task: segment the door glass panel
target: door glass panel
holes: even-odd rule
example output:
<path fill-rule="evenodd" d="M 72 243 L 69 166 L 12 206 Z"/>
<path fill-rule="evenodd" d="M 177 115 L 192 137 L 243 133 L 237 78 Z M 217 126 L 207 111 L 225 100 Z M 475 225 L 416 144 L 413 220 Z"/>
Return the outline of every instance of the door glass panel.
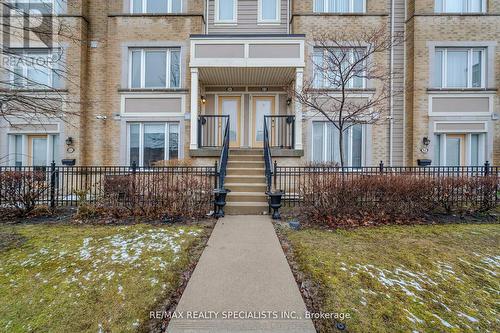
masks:
<path fill-rule="evenodd" d="M 459 138 L 451 137 L 447 137 L 446 140 L 446 161 L 447 166 L 458 166 L 462 163 L 460 163 L 461 159 L 461 139 Z"/>
<path fill-rule="evenodd" d="M 156 162 L 164 160 L 165 156 L 165 124 L 144 124 L 144 166 L 152 166 Z"/>
<path fill-rule="evenodd" d="M 23 154 L 22 156 L 23 151 L 22 140 L 22 135 L 16 135 L 15 138 L 15 166 L 22 166 L 23 158 Z"/>
<path fill-rule="evenodd" d="M 234 99 L 222 99 L 222 115 L 229 115 L 230 119 L 230 139 L 231 143 L 237 143 L 238 135 L 238 111 L 239 113 L 238 106 L 238 100 Z M 226 128 L 223 128 L 224 133 Z"/>
<path fill-rule="evenodd" d="M 33 166 L 47 166 L 47 138 L 33 138 L 32 141 L 32 162 Z"/>
<path fill-rule="evenodd" d="M 478 166 L 479 164 L 479 134 L 472 134 L 471 137 L 471 165 L 474 166 Z"/>
<path fill-rule="evenodd" d="M 256 115 L 255 124 L 255 138 L 256 142 L 263 142 L 264 138 L 264 116 L 268 116 L 272 114 L 272 99 L 256 99 L 256 108 L 255 117 Z"/>

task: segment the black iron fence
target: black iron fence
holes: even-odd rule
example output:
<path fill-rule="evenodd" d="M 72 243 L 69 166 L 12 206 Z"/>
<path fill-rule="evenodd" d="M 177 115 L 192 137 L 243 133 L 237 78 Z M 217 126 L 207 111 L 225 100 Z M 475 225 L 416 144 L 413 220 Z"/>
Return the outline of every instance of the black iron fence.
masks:
<path fill-rule="evenodd" d="M 81 200 L 90 203 L 96 203 L 100 200 L 112 197 L 119 203 L 125 204 L 132 200 L 137 204 L 153 201 L 170 200 L 176 193 L 190 191 L 189 196 L 201 198 L 199 202 L 206 203 L 209 209 L 213 202 L 213 189 L 217 188 L 217 166 L 167 166 L 163 167 L 111 166 L 57 166 L 53 164 L 47 167 L 0 167 L 0 207 L 16 204 L 16 200 L 21 201 L 31 201 L 38 205 L 46 205 L 51 207 L 68 206 L 76 206 Z"/>
<path fill-rule="evenodd" d="M 468 192 L 467 186 L 463 181 L 474 179 L 495 178 L 497 189 L 494 200 L 498 203 L 499 197 L 498 187 L 500 166 L 490 166 L 488 162 L 481 166 L 439 167 L 385 167 L 383 163 L 375 167 L 343 167 L 323 165 L 297 166 L 278 166 L 275 161 L 273 168 L 273 189 L 284 191 L 283 204 L 288 207 L 299 205 L 304 201 L 304 193 L 312 193 L 316 186 L 320 190 L 322 184 L 333 180 L 348 183 L 364 178 L 376 176 L 402 176 L 422 178 L 441 182 L 439 186 L 446 186 L 446 192 L 436 194 L 449 196 L 448 200 L 455 206 L 466 206 L 472 201 L 490 200 L 491 198 L 483 198 L 481 190 L 475 189 L 473 193 Z M 368 194 L 362 199 L 369 201 L 373 196 Z M 436 189 L 437 192 L 443 189 Z"/>
<path fill-rule="evenodd" d="M 268 129 L 268 139 L 270 148 L 287 149 L 293 149 L 295 140 L 295 116 L 291 115 L 275 115 L 271 116 L 265 116 L 264 126 Z"/>
<path fill-rule="evenodd" d="M 225 142 L 225 136 L 226 130 L 229 124 L 229 115 L 201 115 L 198 119 L 198 148 L 222 148 Z"/>

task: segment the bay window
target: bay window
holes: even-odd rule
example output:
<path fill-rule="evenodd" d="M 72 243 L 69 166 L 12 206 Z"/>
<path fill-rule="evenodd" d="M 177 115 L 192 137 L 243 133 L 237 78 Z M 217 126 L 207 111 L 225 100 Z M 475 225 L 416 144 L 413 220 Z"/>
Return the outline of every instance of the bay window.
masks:
<path fill-rule="evenodd" d="M 485 12 L 486 8 L 486 0 L 435 0 L 435 12 L 438 13 L 481 13 Z"/>
<path fill-rule="evenodd" d="M 159 14 L 164 13 L 178 13 L 182 12 L 182 0 L 130 0 L 130 13 L 157 13 Z"/>
<path fill-rule="evenodd" d="M 59 51 L 39 49 L 25 49 L 17 51 L 9 59 L 11 70 L 11 78 L 12 86 L 24 89 L 44 89 L 61 88 L 62 84 L 61 69 L 62 53 Z"/>
<path fill-rule="evenodd" d="M 434 160 L 433 164 L 437 166 L 482 166 L 485 162 L 485 155 L 486 133 L 461 134 L 453 133 L 446 134 L 444 133 L 435 135 L 434 152 Z"/>
<path fill-rule="evenodd" d="M 366 10 L 366 0 L 314 0 L 314 11 L 320 13 L 364 13 Z"/>
<path fill-rule="evenodd" d="M 216 23 L 237 23 L 237 0 L 215 0 L 215 14 L 216 12 L 215 19 Z"/>
<path fill-rule="evenodd" d="M 437 48 L 435 52 L 434 85 L 437 88 L 485 88 L 486 66 L 486 51 L 482 48 Z"/>
<path fill-rule="evenodd" d="M 346 50 L 342 50 L 334 48 L 330 49 L 322 48 L 315 48 L 313 56 L 313 66 L 314 88 L 326 88 L 337 89 L 342 88 L 342 84 L 343 80 L 348 79 L 345 85 L 346 89 L 362 89 L 366 88 L 366 76 L 364 63 L 360 62 L 358 66 L 355 66 L 358 61 L 363 58 L 364 52 L 363 48 Z M 350 75 L 346 72 L 352 68 Z"/>
<path fill-rule="evenodd" d="M 165 160 L 174 160 L 179 158 L 179 123 L 175 122 L 160 123 L 160 122 L 132 123 L 128 124 L 128 162 L 130 165 L 135 162 L 138 166 L 153 166 L 157 162 Z"/>
<path fill-rule="evenodd" d="M 332 123 L 324 121 L 313 121 L 312 161 L 318 163 L 341 163 L 339 143 L 340 139 L 339 131 Z M 346 166 L 361 167 L 364 163 L 364 125 L 354 125 L 344 131 L 343 139 L 344 162 Z"/>
<path fill-rule="evenodd" d="M 281 6 L 280 4 L 281 0 L 258 0 L 259 12 L 259 22 L 264 23 L 280 23 L 280 16 Z"/>
<path fill-rule="evenodd" d="M 130 52 L 129 86 L 132 88 L 180 88 L 180 49 L 172 48 L 174 49 L 131 49 Z"/>

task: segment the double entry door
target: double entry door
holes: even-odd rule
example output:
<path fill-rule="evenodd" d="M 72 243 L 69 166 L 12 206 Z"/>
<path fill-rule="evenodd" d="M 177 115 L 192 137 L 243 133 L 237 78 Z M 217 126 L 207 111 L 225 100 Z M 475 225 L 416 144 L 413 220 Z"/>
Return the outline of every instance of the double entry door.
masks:
<path fill-rule="evenodd" d="M 253 96 L 250 110 L 249 111 L 250 117 L 242 117 L 242 111 L 241 96 L 220 96 L 218 101 L 219 109 L 218 111 L 220 115 L 225 115 L 229 116 L 230 130 L 230 147 L 240 147 L 247 144 L 242 141 L 242 137 L 250 133 L 248 140 L 248 145 L 254 148 L 259 148 L 263 147 L 264 137 L 264 116 L 268 116 L 274 114 L 275 110 L 275 96 Z M 242 118 L 244 120 L 242 125 Z"/>

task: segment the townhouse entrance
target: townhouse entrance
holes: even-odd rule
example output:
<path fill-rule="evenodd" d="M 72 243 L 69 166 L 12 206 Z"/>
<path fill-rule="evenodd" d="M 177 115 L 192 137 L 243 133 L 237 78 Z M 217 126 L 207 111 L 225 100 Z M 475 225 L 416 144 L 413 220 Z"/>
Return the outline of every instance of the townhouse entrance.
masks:
<path fill-rule="evenodd" d="M 275 100 L 275 96 L 253 96 L 252 117 L 252 146 L 255 148 L 263 148 L 264 138 L 264 117 L 276 114 L 275 113 L 275 106 L 276 102 Z"/>
<path fill-rule="evenodd" d="M 230 146 L 233 147 L 240 148 L 241 127 L 240 129 L 241 117 L 241 96 L 220 96 L 218 102 L 218 114 L 224 116 L 229 116 L 230 134 Z M 223 126 L 223 122 L 219 122 L 219 126 Z M 223 134 L 225 127 L 222 132 Z"/>

